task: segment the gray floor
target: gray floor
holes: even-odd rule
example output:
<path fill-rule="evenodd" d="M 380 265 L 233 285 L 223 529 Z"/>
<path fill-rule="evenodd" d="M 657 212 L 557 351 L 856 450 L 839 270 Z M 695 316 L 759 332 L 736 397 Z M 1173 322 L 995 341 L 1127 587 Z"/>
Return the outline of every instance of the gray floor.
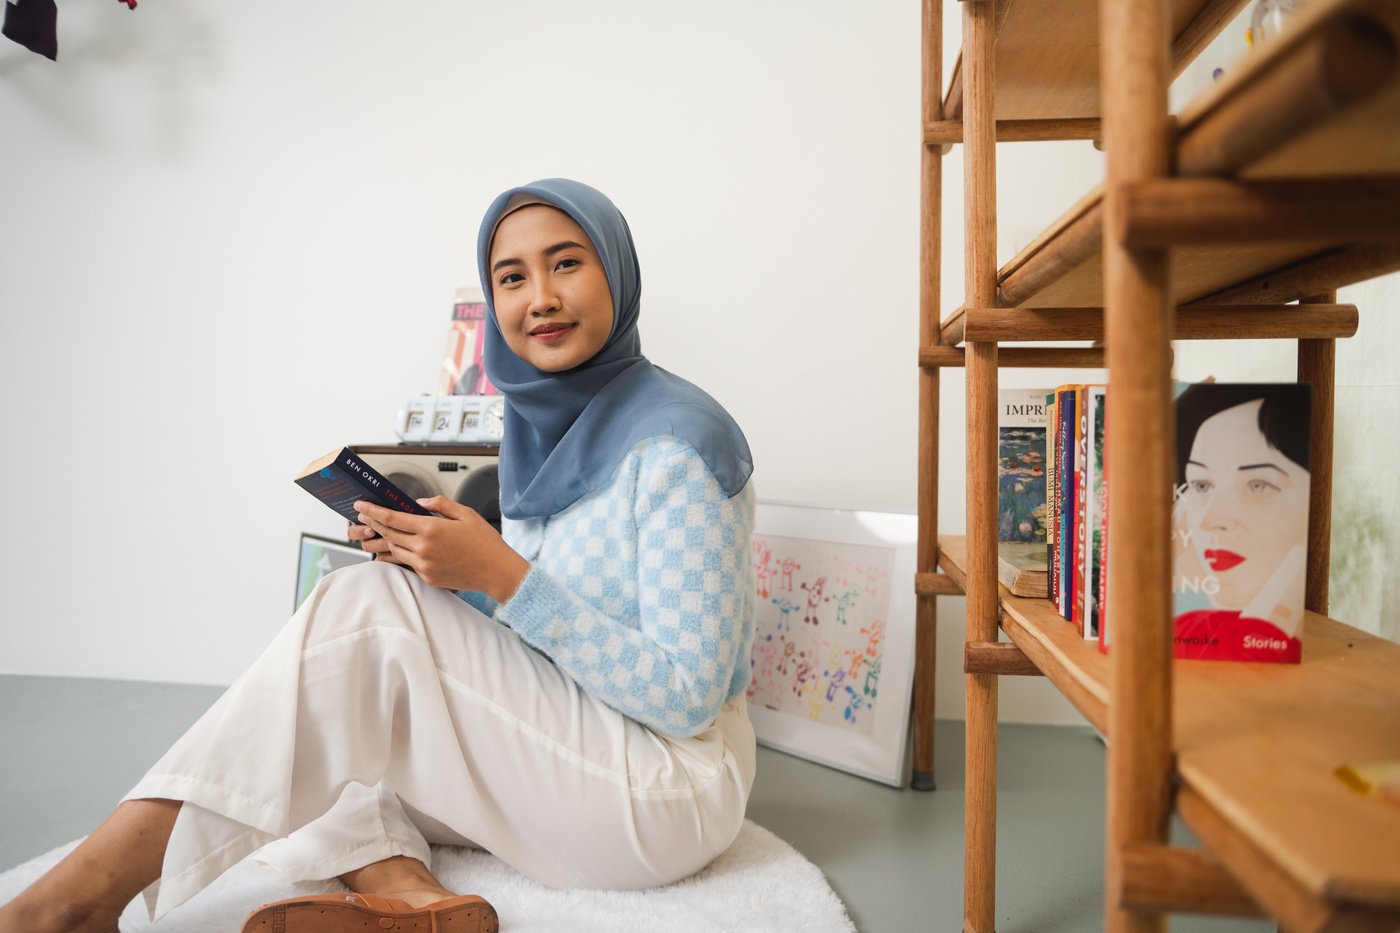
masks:
<path fill-rule="evenodd" d="M 762 748 L 759 769 L 749 817 L 786 840 L 823 869 L 862 932 L 961 930 L 962 723 L 940 720 L 937 733 L 939 789 L 931 794 L 890 788 Z M 88 832 L 171 742 L 221 693 L 217 688 L 0 675 L 0 871 Z M 1087 728 L 1002 726 L 999 757 L 998 929 L 1003 933 L 1077 933 L 1102 928 L 1103 748 Z M 1173 930 L 1249 933 L 1275 929 L 1262 922 L 1178 917 Z"/>

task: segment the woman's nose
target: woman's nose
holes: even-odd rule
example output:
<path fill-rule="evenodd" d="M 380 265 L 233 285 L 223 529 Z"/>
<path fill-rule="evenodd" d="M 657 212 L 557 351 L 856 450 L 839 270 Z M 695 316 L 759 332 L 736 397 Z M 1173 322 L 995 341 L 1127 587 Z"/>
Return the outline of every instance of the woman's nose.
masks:
<path fill-rule="evenodd" d="M 534 284 L 530 303 L 526 311 L 531 314 L 549 314 L 558 310 L 559 304 L 557 294 L 548 279 L 543 279 Z"/>
<path fill-rule="evenodd" d="M 1238 522 L 1234 497 L 1216 492 L 1211 498 L 1202 521 L 1202 527 L 1213 530 L 1221 530 L 1233 528 Z"/>

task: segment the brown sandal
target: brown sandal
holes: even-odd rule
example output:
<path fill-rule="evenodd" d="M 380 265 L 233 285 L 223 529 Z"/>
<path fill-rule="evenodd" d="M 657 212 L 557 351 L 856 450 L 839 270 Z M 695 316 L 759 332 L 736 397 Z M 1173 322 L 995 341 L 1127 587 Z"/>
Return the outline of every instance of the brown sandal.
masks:
<path fill-rule="evenodd" d="M 244 922 L 241 933 L 377 933 L 381 931 L 398 931 L 418 933 L 497 933 L 499 925 L 496 911 L 484 898 L 473 895 L 452 897 L 418 908 L 401 900 L 356 893 L 344 893 L 291 898 L 264 905 L 253 911 Z"/>

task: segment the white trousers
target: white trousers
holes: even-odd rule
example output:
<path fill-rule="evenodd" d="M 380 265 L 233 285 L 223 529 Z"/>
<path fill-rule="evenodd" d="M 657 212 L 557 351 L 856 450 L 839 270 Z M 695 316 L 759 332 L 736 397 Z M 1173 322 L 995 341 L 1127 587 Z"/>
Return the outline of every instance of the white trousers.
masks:
<path fill-rule="evenodd" d="M 697 871 L 728 847 L 740 830 L 755 768 L 754 738 L 742 697 L 727 704 L 714 725 L 694 738 L 673 738 L 653 732 L 585 693 L 557 667 L 506 628 L 400 567 L 374 562 L 337 570 L 322 582 L 260 657 L 123 799 L 160 798 L 183 800 L 164 859 L 162 877 L 144 892 L 152 920 L 163 916 L 252 852 L 295 880 L 331 878 L 392 855 L 408 855 L 431 866 L 429 843 L 478 844 L 533 879 L 550 886 L 625 889 L 670 883 Z"/>

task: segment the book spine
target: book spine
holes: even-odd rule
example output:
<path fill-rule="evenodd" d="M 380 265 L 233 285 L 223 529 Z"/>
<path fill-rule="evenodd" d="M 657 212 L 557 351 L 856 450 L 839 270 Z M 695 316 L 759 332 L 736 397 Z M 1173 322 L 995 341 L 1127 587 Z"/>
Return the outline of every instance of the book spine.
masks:
<path fill-rule="evenodd" d="M 1087 563 L 1088 511 L 1087 478 L 1088 426 L 1088 386 L 1077 386 L 1075 390 L 1075 502 L 1074 525 L 1074 570 L 1075 584 L 1073 602 L 1071 609 L 1071 620 L 1078 630 L 1087 637 L 1086 614 L 1086 589 L 1084 585 Z"/>
<path fill-rule="evenodd" d="M 1086 505 L 1085 513 L 1086 531 L 1084 586 L 1085 597 L 1084 622 L 1084 634 L 1086 638 L 1097 638 L 1101 607 L 1099 603 L 1099 569 L 1102 563 L 1103 543 L 1102 527 L 1103 505 L 1103 435 L 1106 406 L 1106 388 L 1101 386 L 1092 386 L 1086 396 L 1086 411 L 1087 415 L 1085 477 Z"/>
<path fill-rule="evenodd" d="M 1110 475 L 1108 469 L 1108 451 L 1109 443 L 1107 399 L 1105 395 L 1103 445 L 1102 511 L 1101 522 L 1103 538 L 1102 561 L 1098 571 L 1099 589 L 1098 645 L 1100 652 L 1107 653 L 1109 644 L 1108 631 L 1109 545 L 1109 495 Z"/>
<path fill-rule="evenodd" d="M 1060 590 L 1058 609 L 1062 617 L 1068 620 L 1072 618 L 1074 585 L 1073 568 L 1073 517 L 1075 513 L 1074 484 L 1074 463 L 1075 449 L 1074 436 L 1075 408 L 1073 387 L 1063 387 L 1057 391 L 1058 440 L 1059 458 L 1058 478 L 1060 489 L 1060 517 L 1058 536 L 1057 560 L 1059 564 Z"/>
<path fill-rule="evenodd" d="M 352 523 L 358 521 L 358 514 L 353 507 L 356 501 L 367 500 L 388 508 L 412 514 L 425 516 L 431 514 L 348 448 L 344 448 L 333 462 L 316 473 L 298 478 L 296 482 Z"/>
<path fill-rule="evenodd" d="M 1059 586 L 1056 557 L 1058 538 L 1058 519 L 1057 450 L 1058 422 L 1056 412 L 1056 394 L 1052 392 L 1045 395 L 1047 417 L 1046 450 L 1047 507 L 1046 512 L 1047 536 L 1047 572 L 1049 587 L 1049 599 L 1057 605 Z"/>

